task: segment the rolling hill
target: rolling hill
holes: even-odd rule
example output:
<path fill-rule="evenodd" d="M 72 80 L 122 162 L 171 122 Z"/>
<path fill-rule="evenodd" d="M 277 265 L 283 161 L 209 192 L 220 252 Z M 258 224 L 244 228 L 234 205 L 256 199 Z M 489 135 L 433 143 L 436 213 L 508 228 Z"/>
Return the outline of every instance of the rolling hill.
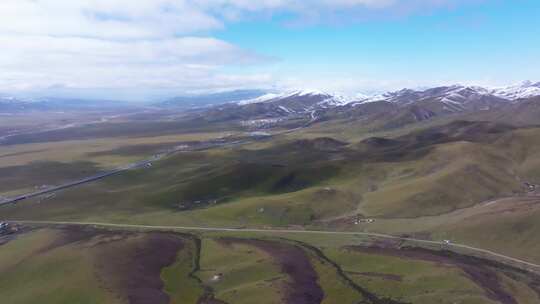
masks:
<path fill-rule="evenodd" d="M 509 98 L 482 88 L 454 86 L 417 91 L 403 90 L 372 99 L 349 100 L 320 92 L 299 92 L 261 96 L 251 99 L 184 111 L 170 109 L 134 114 L 121 120 L 10 136 L 3 141 L 0 168 L 1 195 L 33 191 L 37 185 L 57 184 L 183 147 L 148 166 L 0 208 L 2 220 L 57 221 L 62 223 L 21 223 L 18 233 L 0 236 L 0 270 L 12 279 L 2 279 L 1 297 L 13 303 L 25 303 L 39 295 L 51 303 L 64 301 L 120 303 L 253 303 L 372 303 L 376 304 L 433 303 L 535 303 L 539 296 L 540 278 L 524 263 L 513 262 L 512 258 L 539 264 L 540 156 L 539 97 L 529 96 L 533 83 Z M 233 230 L 179 232 L 172 227 L 237 228 Z M 294 232 L 307 230 L 364 233 L 331 235 Z M 80 270 L 65 283 L 66 268 Z M 398 239 L 380 237 L 380 233 L 391 234 Z M 477 248 L 451 246 L 453 242 Z M 116 224 L 102 228 L 98 223 Z"/>

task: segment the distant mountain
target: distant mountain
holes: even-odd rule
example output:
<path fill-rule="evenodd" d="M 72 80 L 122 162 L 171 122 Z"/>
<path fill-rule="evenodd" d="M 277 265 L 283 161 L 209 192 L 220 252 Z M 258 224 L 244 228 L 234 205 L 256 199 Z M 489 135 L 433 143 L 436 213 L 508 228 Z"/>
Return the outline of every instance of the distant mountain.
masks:
<path fill-rule="evenodd" d="M 487 110 L 511 103 L 523 98 L 528 98 L 540 95 L 540 83 L 525 82 L 519 85 L 499 88 L 485 88 L 477 86 L 467 86 L 459 85 L 435 87 L 424 90 L 403 89 L 398 91 L 372 96 L 359 95 L 349 98 L 339 95 L 316 91 L 295 91 L 278 94 L 266 94 L 253 99 L 244 100 L 236 103 L 241 106 L 260 103 L 271 104 L 282 107 L 284 111 L 297 114 L 345 106 L 349 107 L 371 102 L 387 102 L 395 104 L 401 107 L 405 107 L 414 105 L 428 108 L 435 111 L 452 113 L 470 111 Z"/>
<path fill-rule="evenodd" d="M 496 96 L 506 99 L 514 101 L 519 99 L 535 97 L 536 96 L 540 96 L 540 82 L 534 83 L 530 81 L 526 81 L 517 85 L 492 89 L 490 93 Z"/>
<path fill-rule="evenodd" d="M 507 104 L 509 100 L 493 95 L 488 89 L 455 85 L 455 86 L 438 87 L 420 91 L 409 89 L 405 89 L 376 96 L 364 96 L 360 95 L 350 98 L 319 91 L 296 91 L 279 94 L 268 94 L 252 99 L 240 101 L 236 105 L 240 107 L 253 107 L 258 104 L 260 108 L 269 109 L 274 117 L 278 113 L 282 116 L 319 113 L 339 109 L 343 110 L 374 102 L 383 102 L 390 103 L 399 108 L 415 107 L 416 115 L 424 116 L 433 114 L 486 110 Z"/>
<path fill-rule="evenodd" d="M 61 111 L 106 110 L 133 107 L 133 105 L 127 102 L 106 100 L 93 100 L 77 99 L 57 98 L 25 99 L 7 96 L 0 96 L 0 112 L 13 112 L 36 111 Z"/>
<path fill-rule="evenodd" d="M 526 82 L 506 87 L 489 88 L 459 85 L 435 87 L 422 90 L 404 89 L 379 95 L 369 96 L 360 94 L 350 97 L 314 90 L 297 90 L 278 93 L 269 93 L 262 90 L 239 90 L 208 94 L 176 97 L 154 105 L 161 108 L 169 108 L 179 110 L 194 109 L 198 112 L 204 111 L 204 120 L 217 121 L 235 120 L 248 121 L 264 119 L 303 119 L 313 121 L 335 117 L 351 117 L 351 115 L 365 115 L 367 108 L 370 114 L 378 109 L 396 114 L 399 119 L 410 119 L 423 120 L 442 115 L 492 110 L 512 104 L 520 103 L 525 99 L 540 96 L 540 83 Z M 98 110 L 133 107 L 131 103 L 107 100 L 94 100 L 59 98 L 22 99 L 0 95 L 0 111 L 5 112 L 29 111 Z M 379 103 L 374 106 L 366 106 L 371 103 Z"/>
<path fill-rule="evenodd" d="M 201 116 L 204 120 L 211 121 L 239 121 L 244 125 L 259 128 L 265 128 L 287 120 L 286 124 L 292 120 L 296 120 L 298 124 L 305 124 L 306 121 L 315 120 L 318 112 L 324 111 L 344 105 L 351 102 L 342 97 L 319 91 L 312 91 L 300 90 L 277 94 L 267 94 L 254 98 L 232 103 L 228 103 L 217 106 L 210 107 L 204 110 Z M 298 126 L 294 124 L 291 126 Z"/>
<path fill-rule="evenodd" d="M 395 103 L 401 106 L 417 105 L 427 107 L 440 112 L 449 112 L 453 113 L 467 111 L 487 110 L 508 103 L 508 100 L 495 95 L 490 90 L 480 87 L 455 85 L 453 86 L 447 86 L 432 88 L 426 90 L 420 91 L 405 89 L 399 91 L 387 93 L 383 95 L 370 98 L 362 102 L 377 101 L 385 101 Z"/>
<path fill-rule="evenodd" d="M 525 82 L 519 85 L 500 88 L 485 88 L 477 86 L 467 86 L 459 85 L 435 87 L 423 90 L 405 89 L 374 96 L 357 95 L 350 98 L 325 92 L 300 90 L 281 93 L 264 94 L 256 97 L 211 107 L 205 110 L 203 115 L 205 120 L 214 121 L 223 121 L 234 120 L 239 121 L 244 125 L 263 128 L 278 124 L 279 122 L 295 120 L 299 123 L 312 123 L 317 121 L 337 119 L 364 119 L 368 121 L 375 121 L 383 128 L 393 128 L 443 115 L 485 112 L 506 107 L 521 102 L 525 99 L 540 95 L 540 83 Z"/>
<path fill-rule="evenodd" d="M 37 105 L 39 104 L 43 105 L 43 106 L 53 110 L 102 110 L 135 107 L 133 103 L 122 101 L 113 100 L 89 99 L 60 98 L 59 98 L 42 98 L 33 103 Z"/>
<path fill-rule="evenodd" d="M 234 90 L 236 91 L 231 91 L 216 93 L 197 95 L 175 97 L 160 103 L 156 104 L 156 106 L 163 107 L 186 108 L 204 107 L 232 102 L 237 102 L 239 101 L 257 98 L 266 94 L 266 92 L 261 90 Z"/>
<path fill-rule="evenodd" d="M 4 96 L 0 96 L 0 112 L 16 112 L 34 109 L 45 110 L 42 104 L 36 104 L 33 102 L 16 98 L 17 97 Z"/>
<path fill-rule="evenodd" d="M 254 99 L 240 101 L 237 105 L 245 105 L 259 103 L 266 103 L 273 104 L 282 108 L 285 112 L 296 113 L 301 113 L 319 109 L 322 108 L 329 108 L 344 105 L 354 100 L 352 99 L 348 99 L 342 96 L 319 91 L 307 90 L 299 90 L 278 94 L 267 94 Z"/>

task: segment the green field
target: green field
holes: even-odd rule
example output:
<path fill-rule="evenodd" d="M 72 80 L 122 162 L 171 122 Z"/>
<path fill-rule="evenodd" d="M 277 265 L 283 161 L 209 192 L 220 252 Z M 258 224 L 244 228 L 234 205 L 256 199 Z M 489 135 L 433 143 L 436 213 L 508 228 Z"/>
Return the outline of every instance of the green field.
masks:
<path fill-rule="evenodd" d="M 153 164 L 151 168 L 137 169 L 0 209 L 0 220 L 21 220 L 84 222 L 169 226 L 308 229 L 386 233 L 430 240 L 450 240 L 536 263 L 540 263 L 540 224 L 540 200 L 528 186 L 540 184 L 540 128 L 533 126 L 512 126 L 496 122 L 455 120 L 445 117 L 426 122 L 401 124 L 401 117 L 396 117 L 399 128 L 372 123 L 345 127 L 346 121 L 332 120 L 288 133 L 273 129 L 274 136 L 266 140 L 253 139 L 243 144 L 173 154 Z M 254 234 L 246 240 L 246 233 L 210 233 L 199 235 L 178 235 L 100 230 L 76 236 L 74 241 L 66 242 L 73 232 L 66 228 L 28 230 L 0 247 L 0 268 L 10 279 L 3 278 L 0 298 L 10 299 L 10 303 L 27 303 L 39 296 L 52 303 L 132 303 L 129 297 L 145 297 L 136 293 L 125 276 L 128 263 L 148 263 L 154 253 L 144 249 L 162 243 L 170 244 L 144 277 L 133 276 L 141 286 L 152 286 L 150 294 L 164 303 L 290 303 L 298 300 L 292 291 L 303 290 L 317 303 L 431 303 L 537 303 L 536 278 L 511 267 L 483 262 L 480 268 L 470 266 L 474 261 L 424 252 L 398 255 L 373 239 L 367 243 L 352 236 L 315 236 Z M 0 146 L 0 195 L 9 196 L 34 191 L 44 185 L 56 185 L 139 160 L 179 145 L 191 145 L 217 139 L 230 141 L 248 136 L 238 127 L 216 125 L 179 130 L 184 122 L 171 122 L 165 119 L 146 126 L 128 120 L 104 124 L 88 129 L 48 131 L 51 141 L 33 135 L 16 137 L 7 145 Z M 297 257 L 311 273 L 307 278 L 299 275 L 280 251 Z M 366 248 L 383 246 L 379 252 L 364 252 L 348 248 L 361 243 Z M 72 275 L 70 283 L 62 285 L 62 278 Z M 495 276 L 495 281 L 485 280 L 485 276 Z M 73 274 L 66 269 L 81 269 Z M 508 260 L 482 256 L 504 262 Z M 46 273 L 51 280 L 41 279 Z"/>
<path fill-rule="evenodd" d="M 288 134 L 260 144 L 175 154 L 155 164 L 152 168 L 135 170 L 94 183 L 63 191 L 45 200 L 37 198 L 13 207 L 3 207 L 2 214 L 6 219 L 35 220 L 68 220 L 161 225 L 227 226 L 232 227 L 301 226 L 350 230 L 366 229 L 394 233 L 428 233 L 434 237 L 450 234 L 455 240 L 473 244 L 485 243 L 486 238 L 468 231 L 468 214 L 461 215 L 458 221 L 446 222 L 455 211 L 471 209 L 481 203 L 499 198 L 524 196 L 527 192 L 523 182 L 536 183 L 539 177 L 535 165 L 540 159 L 539 128 L 516 129 L 492 123 L 478 122 L 455 122 L 450 124 L 414 130 L 410 133 L 382 139 L 378 137 L 349 144 L 329 138 L 290 139 Z M 54 182 L 54 169 L 49 175 L 46 169 L 55 165 L 33 166 L 32 175 L 17 174 L 15 179 L 6 179 L 6 191 L 12 183 L 31 188 L 31 181 Z M 514 237 L 495 234 L 502 240 L 486 246 L 499 252 L 539 261 L 540 256 L 530 253 L 529 247 L 515 246 L 507 248 L 506 241 L 517 242 Z M 528 235 L 527 242 L 537 242 L 536 224 L 521 227 Z M 373 218 L 377 221 L 372 225 L 354 225 L 354 218 Z M 69 166 L 61 176 L 69 177 Z M 82 165 L 73 163 L 80 170 L 84 170 Z M 500 228 L 504 233 L 512 230 Z M 487 211 L 496 206 L 487 206 Z"/>
<path fill-rule="evenodd" d="M 41 228 L 22 227 L 21 231 L 0 247 L 0 268 L 2 274 L 0 297 L 10 303 L 32 303 L 37 298 L 46 303 L 137 303 L 147 301 L 154 303 L 292 303 L 312 303 L 310 299 L 319 298 L 325 303 L 388 303 L 488 303 L 495 303 L 506 295 L 523 303 L 534 303 L 540 299 L 535 293 L 535 282 L 538 278 L 508 267 L 479 260 L 468 261 L 458 255 L 447 258 L 441 253 L 412 248 L 400 250 L 396 247 L 353 247 L 357 243 L 345 237 L 338 242 L 299 240 L 254 235 L 241 237 L 226 233 L 197 235 L 179 234 L 168 232 L 144 232 L 71 227 Z M 471 276 L 472 270 L 496 275 L 499 279 L 485 283 L 483 276 Z"/>

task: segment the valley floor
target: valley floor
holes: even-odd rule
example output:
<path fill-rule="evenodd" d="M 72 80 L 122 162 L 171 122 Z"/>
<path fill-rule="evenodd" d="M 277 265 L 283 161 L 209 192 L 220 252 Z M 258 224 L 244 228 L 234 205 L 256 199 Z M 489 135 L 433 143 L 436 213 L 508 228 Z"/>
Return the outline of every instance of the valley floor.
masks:
<path fill-rule="evenodd" d="M 147 113 L 134 118 L 70 128 L 9 136 L 0 146 L 0 203 L 26 193 L 53 190 L 0 207 L 0 219 L 18 227 L 18 232 L 0 237 L 0 297 L 10 303 L 31 303 L 38 298 L 44 303 L 280 303 L 303 304 L 366 303 L 385 304 L 418 303 L 488 303 L 517 304 L 540 303 L 540 147 L 539 126 L 513 126 L 491 121 L 442 118 L 391 129 L 368 129 L 365 121 L 334 120 L 317 122 L 295 119 L 273 129 L 254 132 L 238 122 L 207 122 L 200 119 L 181 120 L 159 112 L 157 118 Z M 118 168 L 141 163 L 105 178 L 60 189 L 55 187 Z"/>
<path fill-rule="evenodd" d="M 29 303 L 31 299 L 40 298 L 42 303 L 193 303 L 359 303 L 457 303 L 537 303 L 540 299 L 540 276 L 504 264 L 433 248 L 420 247 L 394 240 L 386 241 L 351 235 L 337 235 L 331 238 L 314 235 L 284 236 L 266 232 L 228 231 L 179 233 L 170 231 L 147 229 L 100 228 L 91 226 L 55 225 L 21 225 L 18 233 L 0 238 L 0 269 L 2 273 L 0 296 L 11 303 Z"/>

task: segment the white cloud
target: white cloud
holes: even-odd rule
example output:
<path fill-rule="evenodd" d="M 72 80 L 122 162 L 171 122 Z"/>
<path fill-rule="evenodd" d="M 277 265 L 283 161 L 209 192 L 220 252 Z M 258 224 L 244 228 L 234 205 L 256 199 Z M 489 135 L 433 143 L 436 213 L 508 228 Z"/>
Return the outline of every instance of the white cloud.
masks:
<path fill-rule="evenodd" d="M 352 7 L 369 8 L 378 8 L 389 7 L 408 2 L 441 4 L 449 2 L 445 0 L 432 1 L 376 0 L 319 0 L 309 1 L 287 0 L 116 0 L 1 0 L 0 5 L 0 33 L 28 35 L 80 36 L 107 39 L 134 39 L 165 38 L 174 35 L 224 28 L 223 19 L 229 16 L 240 16 L 257 12 L 270 12 L 276 10 L 288 11 L 301 14 L 307 11 L 315 11 L 319 14 L 330 9 L 348 9 Z"/>
<path fill-rule="evenodd" d="M 237 76 L 225 73 L 223 69 L 229 65 L 239 66 L 266 62 L 268 58 L 240 48 L 225 41 L 206 36 L 190 36 L 190 33 L 222 28 L 222 22 L 196 5 L 180 0 L 0 0 L 0 44 L 2 48 L 0 59 L 0 91 L 33 90 L 52 87 L 87 88 L 131 88 L 138 90 L 161 88 L 195 89 L 205 87 L 233 86 L 251 82 L 259 84 L 259 79 L 266 79 L 266 75 Z"/>
<path fill-rule="evenodd" d="M 99 38 L 124 38 L 128 39 L 141 38 L 160 38 L 197 31 L 215 29 L 223 26 L 219 20 L 185 1 L 164 0 L 25 0 L 1 0 L 0 5 L 0 32 L 4 33 L 42 35 L 67 36 L 79 36 Z"/>
<path fill-rule="evenodd" d="M 205 88 L 219 88 L 262 85 L 265 81 L 272 82 L 277 80 L 267 73 L 235 73 L 227 72 L 231 66 L 240 66 L 266 62 L 269 58 L 240 48 L 225 41 L 210 37 L 210 31 L 223 29 L 230 20 L 257 17 L 285 11 L 301 19 L 306 16 L 324 19 L 324 15 L 344 11 L 374 11 L 397 10 L 448 5 L 465 0 L 316 0 L 310 1 L 292 0 L 62 0 L 0 0 L 0 45 L 2 49 L 0 59 L 0 91 L 19 89 L 24 90 L 54 86 L 81 88 L 173 88 L 194 90 Z"/>
<path fill-rule="evenodd" d="M 0 45 L 4 45 L 0 59 L 0 68 L 3 72 L 0 78 L 0 86 L 10 89 L 26 89 L 33 86 L 41 88 L 54 85 L 74 87 L 167 87 L 175 86 L 182 87 L 194 86 L 198 80 L 201 85 L 207 85 L 207 81 L 215 80 L 221 67 L 230 64 L 251 64 L 267 58 L 250 53 L 224 41 L 212 38 L 190 37 L 175 38 L 152 41 L 145 40 L 127 41 L 111 41 L 72 37 L 26 36 L 22 39 L 18 36 L 0 36 Z"/>

